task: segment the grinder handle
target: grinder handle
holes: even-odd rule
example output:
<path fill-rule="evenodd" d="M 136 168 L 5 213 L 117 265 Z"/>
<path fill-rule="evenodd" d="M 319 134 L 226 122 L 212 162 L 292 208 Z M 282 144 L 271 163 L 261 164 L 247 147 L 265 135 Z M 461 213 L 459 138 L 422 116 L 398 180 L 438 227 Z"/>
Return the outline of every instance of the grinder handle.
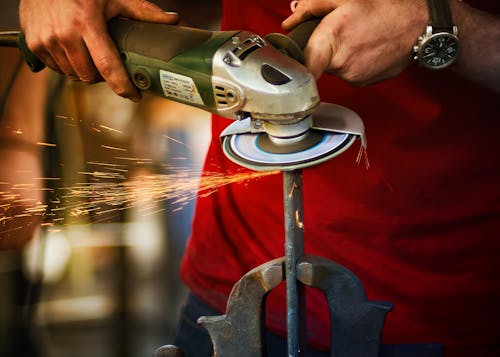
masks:
<path fill-rule="evenodd" d="M 134 51 L 138 53 L 167 61 L 173 57 L 207 40 L 212 35 L 211 31 L 172 25 L 144 22 L 122 18 L 113 18 L 108 23 L 108 29 L 112 38 L 120 52 Z M 45 64 L 29 49 L 26 43 L 24 34 L 19 32 L 17 38 L 17 46 L 25 60 L 33 72 L 38 72 L 45 68 Z M 168 46 L 162 45 L 168 40 Z"/>
<path fill-rule="evenodd" d="M 148 58 L 152 58 L 168 62 L 174 57 L 191 49 L 195 48 L 209 39 L 213 35 L 212 31 L 167 24 L 146 22 L 122 18 L 113 18 L 108 23 L 108 27 L 110 34 L 122 56 L 129 52 L 138 54 Z"/>
<path fill-rule="evenodd" d="M 294 28 L 288 33 L 288 37 L 293 41 L 303 50 L 305 47 L 312 33 L 320 22 L 322 20 L 319 18 L 313 18 L 298 25 Z"/>
<path fill-rule="evenodd" d="M 279 33 L 271 33 L 266 36 L 266 40 L 271 43 L 272 46 L 301 63 L 304 64 L 305 61 L 303 51 L 308 41 L 310 36 L 321 20 L 320 18 L 313 18 L 298 25 L 294 28 L 286 35 Z"/>

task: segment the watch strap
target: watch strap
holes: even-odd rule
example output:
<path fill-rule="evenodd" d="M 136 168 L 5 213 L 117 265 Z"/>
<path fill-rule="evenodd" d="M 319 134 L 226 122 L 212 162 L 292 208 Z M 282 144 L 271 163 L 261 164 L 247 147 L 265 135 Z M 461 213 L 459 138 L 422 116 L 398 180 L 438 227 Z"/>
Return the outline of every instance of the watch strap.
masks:
<path fill-rule="evenodd" d="M 430 24 L 432 27 L 434 33 L 441 32 L 451 32 L 453 27 L 453 22 L 450 8 L 448 0 L 426 0 L 429 12 L 430 20 Z"/>

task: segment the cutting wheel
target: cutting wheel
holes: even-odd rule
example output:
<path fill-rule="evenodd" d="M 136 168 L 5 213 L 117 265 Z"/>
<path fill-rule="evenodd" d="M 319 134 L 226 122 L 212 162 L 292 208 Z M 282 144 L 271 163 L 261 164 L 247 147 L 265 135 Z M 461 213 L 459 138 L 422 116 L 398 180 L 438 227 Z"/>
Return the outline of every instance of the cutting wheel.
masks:
<path fill-rule="evenodd" d="M 240 165 L 257 171 L 290 170 L 303 168 L 318 164 L 339 155 L 354 142 L 356 135 L 311 129 L 306 137 L 302 140 L 286 144 L 277 144 L 272 141 L 266 133 L 248 133 L 229 135 L 224 137 L 222 145 L 224 151 L 227 157 L 234 162 Z"/>

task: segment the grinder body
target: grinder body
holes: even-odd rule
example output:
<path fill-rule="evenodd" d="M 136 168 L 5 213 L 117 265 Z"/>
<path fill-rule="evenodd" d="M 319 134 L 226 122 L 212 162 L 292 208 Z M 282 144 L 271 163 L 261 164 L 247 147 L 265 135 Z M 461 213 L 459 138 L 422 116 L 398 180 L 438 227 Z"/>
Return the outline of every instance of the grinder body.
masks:
<path fill-rule="evenodd" d="M 215 111 L 215 103 L 212 91 L 212 58 L 219 47 L 225 42 L 237 31 L 216 33 L 206 30 L 120 19 L 112 19 L 109 24 L 110 35 L 115 42 L 132 81 L 140 90 L 150 92 L 155 95 L 165 97 L 210 111 Z"/>
<path fill-rule="evenodd" d="M 171 25 L 147 23 L 122 19 L 115 19 L 109 22 L 110 33 L 116 44 L 132 81 L 139 89 L 234 119 L 248 117 L 270 121 L 293 123 L 301 120 L 311 113 L 319 103 L 319 97 L 314 79 L 304 66 L 277 50 L 258 35 L 245 31 L 211 31 Z"/>

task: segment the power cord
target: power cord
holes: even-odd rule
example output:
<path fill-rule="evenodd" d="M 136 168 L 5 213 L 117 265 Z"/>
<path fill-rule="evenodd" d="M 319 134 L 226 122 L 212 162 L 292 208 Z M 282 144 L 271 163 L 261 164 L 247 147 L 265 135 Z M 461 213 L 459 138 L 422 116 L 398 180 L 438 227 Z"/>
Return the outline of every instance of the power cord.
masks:
<path fill-rule="evenodd" d="M 24 61 L 21 56 L 16 64 L 7 81 L 7 83 L 0 97 L 0 125 L 3 117 L 7 100 L 8 100 L 9 94 L 16 79 L 20 69 Z M 0 47 L 17 47 L 17 40 L 19 35 L 19 31 L 5 31 L 0 33 Z"/>
<path fill-rule="evenodd" d="M 31 337 L 35 334 L 36 324 L 36 310 L 43 288 L 43 272 L 40 272 L 39 276 L 29 280 L 25 288 L 25 297 L 22 326 Z M 55 101 L 58 100 L 61 91 L 64 87 L 64 77 L 60 76 L 56 76 L 49 82 L 44 117 L 46 138 L 51 142 L 57 140 L 54 125 L 54 111 Z M 0 126 L 4 118 L 4 114 L 6 106 L 10 93 L 22 66 L 25 62 L 24 56 L 20 56 L 8 78 L 6 85 L 0 96 Z M 60 168 L 58 166 L 60 154 L 58 150 L 51 150 L 42 152 L 42 166 L 44 170 L 44 177 L 58 177 Z M 19 31 L 0 31 L 0 47 L 18 47 Z M 44 253 L 46 242 L 45 238 L 41 238 L 40 260 L 46 258 Z M 46 186 L 53 188 L 54 183 L 48 181 Z M 50 202 L 50 198 L 45 200 Z M 51 207 L 48 207 L 49 212 Z"/>
<path fill-rule="evenodd" d="M 0 46 L 5 47 L 18 47 L 18 39 L 20 32 L 18 31 L 4 31 L 0 32 Z"/>

